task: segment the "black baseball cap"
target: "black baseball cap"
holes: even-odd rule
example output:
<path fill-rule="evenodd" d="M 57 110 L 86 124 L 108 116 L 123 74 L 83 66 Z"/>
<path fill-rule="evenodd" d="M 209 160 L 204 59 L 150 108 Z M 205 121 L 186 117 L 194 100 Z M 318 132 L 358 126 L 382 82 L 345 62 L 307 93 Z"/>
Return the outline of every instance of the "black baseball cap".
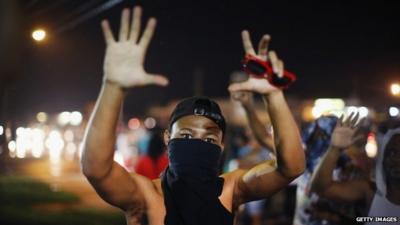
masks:
<path fill-rule="evenodd" d="M 192 115 L 204 116 L 210 119 L 217 124 L 224 134 L 225 133 L 226 125 L 225 119 L 221 112 L 219 105 L 214 101 L 207 97 L 203 96 L 196 96 L 194 97 L 186 98 L 179 102 L 173 111 L 170 117 L 169 124 L 169 129 L 171 129 L 173 124 L 179 119 L 185 116 Z"/>

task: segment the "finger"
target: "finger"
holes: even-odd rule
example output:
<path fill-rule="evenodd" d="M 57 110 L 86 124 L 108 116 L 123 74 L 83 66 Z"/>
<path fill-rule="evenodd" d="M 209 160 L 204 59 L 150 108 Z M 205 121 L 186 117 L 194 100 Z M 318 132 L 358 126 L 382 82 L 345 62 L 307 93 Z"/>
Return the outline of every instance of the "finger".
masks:
<path fill-rule="evenodd" d="M 229 85 L 228 89 L 230 92 L 243 91 L 250 91 L 252 90 L 253 84 L 248 81 L 244 81 L 246 82 L 234 83 L 230 85 Z"/>
<path fill-rule="evenodd" d="M 120 24 L 119 37 L 119 41 L 127 41 L 128 37 L 129 21 L 130 11 L 129 9 L 125 9 L 122 11 Z"/>
<path fill-rule="evenodd" d="M 103 33 L 105 40 L 106 43 L 109 44 L 115 42 L 115 40 L 112 33 L 109 23 L 107 20 L 103 20 L 101 23 L 101 25 Z"/>
<path fill-rule="evenodd" d="M 355 112 L 351 112 L 349 116 L 344 120 L 343 125 L 347 127 L 350 125 L 351 118 L 353 117 L 354 113 Z"/>
<path fill-rule="evenodd" d="M 165 76 L 153 74 L 151 74 L 147 77 L 149 78 L 148 83 L 151 84 L 162 86 L 167 86 L 169 83 L 169 81 Z"/>
<path fill-rule="evenodd" d="M 343 113 L 338 120 L 336 124 L 336 128 L 337 127 L 343 126 L 344 114 L 345 113 Z"/>
<path fill-rule="evenodd" d="M 270 51 L 269 54 L 269 60 L 272 66 L 273 71 L 275 74 L 279 74 L 278 57 L 275 51 Z"/>
<path fill-rule="evenodd" d="M 246 54 L 249 54 L 256 55 L 255 51 L 252 45 L 249 32 L 247 30 L 243 30 L 245 31 L 242 31 L 242 40 L 244 49 Z"/>
<path fill-rule="evenodd" d="M 148 46 L 154 33 L 156 25 L 156 20 L 155 18 L 151 18 L 149 19 L 142 37 L 141 38 L 139 42 L 139 45 L 146 49 Z"/>
<path fill-rule="evenodd" d="M 277 66 L 278 68 L 278 77 L 283 77 L 284 71 L 284 62 L 282 60 L 278 60 Z"/>
<path fill-rule="evenodd" d="M 358 111 L 355 116 L 354 116 L 350 122 L 350 126 L 353 128 L 355 128 L 360 116 L 360 114 Z"/>
<path fill-rule="evenodd" d="M 133 13 L 131 25 L 131 29 L 129 37 L 129 40 L 134 41 L 132 42 L 137 43 L 138 38 L 139 36 L 141 24 L 141 17 L 142 11 L 141 7 L 138 7 L 138 6 L 133 9 Z"/>
<path fill-rule="evenodd" d="M 260 57 L 265 60 L 267 60 L 267 58 L 268 46 L 271 39 L 269 35 L 268 36 L 267 34 L 263 36 L 260 41 L 258 47 L 258 53 L 259 57 Z"/>

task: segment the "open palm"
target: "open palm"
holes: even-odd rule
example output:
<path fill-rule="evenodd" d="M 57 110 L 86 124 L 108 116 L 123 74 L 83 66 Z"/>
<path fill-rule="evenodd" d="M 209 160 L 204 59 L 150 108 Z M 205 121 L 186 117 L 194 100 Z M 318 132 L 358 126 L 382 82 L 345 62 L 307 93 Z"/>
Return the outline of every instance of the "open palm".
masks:
<path fill-rule="evenodd" d="M 121 16 L 121 21 L 118 41 L 115 40 L 107 20 L 102 21 L 102 28 L 107 46 L 104 63 L 104 80 L 115 83 L 122 87 L 127 88 L 152 84 L 164 86 L 168 84 L 168 80 L 164 77 L 160 75 L 149 74 L 144 69 L 144 60 L 148 46 L 155 30 L 156 22 L 154 18 L 149 19 L 145 29 L 141 38 L 139 39 L 141 20 L 141 7 L 134 7 L 133 17 L 131 25 L 129 24 L 130 16 L 130 10 L 124 9 Z"/>
<path fill-rule="evenodd" d="M 357 126 L 356 125 L 358 121 L 359 117 L 359 113 L 356 113 L 355 117 L 353 113 L 346 118 L 348 119 L 344 119 L 344 115 L 339 119 L 335 128 L 333 132 L 331 140 L 331 144 L 332 146 L 340 149 L 344 149 L 349 147 L 357 141 L 360 137 L 355 137 L 355 134 L 357 130 Z"/>

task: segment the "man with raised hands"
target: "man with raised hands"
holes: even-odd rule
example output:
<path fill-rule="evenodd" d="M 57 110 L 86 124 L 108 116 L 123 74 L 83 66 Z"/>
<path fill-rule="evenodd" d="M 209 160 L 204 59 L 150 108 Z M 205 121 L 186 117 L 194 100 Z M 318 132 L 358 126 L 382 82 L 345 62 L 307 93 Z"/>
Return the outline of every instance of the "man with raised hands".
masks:
<path fill-rule="evenodd" d="M 273 86 L 265 79 L 252 78 L 242 83 L 232 84 L 228 91 L 248 91 L 261 94 L 267 103 L 267 110 L 271 119 L 274 131 L 274 144 L 278 161 L 276 170 L 271 171 L 269 164 L 262 163 L 249 170 L 238 170 L 221 175 L 218 170 L 221 156 L 224 146 L 225 120 L 217 103 L 206 97 L 193 97 L 182 100 L 172 112 L 169 126 L 164 133 L 164 140 L 168 150 L 169 166 L 159 179 L 151 180 L 136 174 L 130 174 L 113 160 L 115 137 L 115 129 L 126 89 L 138 88 L 151 84 L 165 86 L 169 83 L 165 76 L 150 74 L 144 70 L 143 64 L 147 48 L 155 30 L 156 22 L 154 18 L 150 18 L 140 39 L 141 7 L 134 7 L 131 25 L 130 23 L 130 9 L 123 10 L 118 40 L 115 39 L 106 20 L 101 23 L 107 45 L 104 66 L 104 78 L 100 94 L 86 131 L 82 160 L 82 171 L 101 197 L 109 203 L 123 210 L 126 216 L 128 224 L 140 224 L 142 217 L 146 214 L 150 225 L 205 225 L 233 225 L 234 211 L 243 203 L 268 197 L 285 187 L 304 171 L 304 155 L 298 129 L 281 90 Z M 283 62 L 279 60 L 274 52 L 268 52 L 269 35 L 265 35 L 260 41 L 258 55 L 252 46 L 248 31 L 242 33 L 243 42 L 246 53 L 270 61 L 276 73 L 283 74 Z"/>

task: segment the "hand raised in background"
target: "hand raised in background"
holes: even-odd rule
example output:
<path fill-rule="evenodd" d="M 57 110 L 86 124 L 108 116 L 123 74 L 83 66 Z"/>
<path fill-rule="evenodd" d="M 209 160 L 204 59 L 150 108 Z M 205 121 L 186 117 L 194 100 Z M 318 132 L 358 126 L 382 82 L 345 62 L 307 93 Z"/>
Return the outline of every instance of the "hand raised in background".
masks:
<path fill-rule="evenodd" d="M 359 113 L 352 113 L 345 119 L 343 114 L 337 122 L 337 123 L 332 135 L 331 140 L 331 146 L 335 148 L 343 150 L 349 147 L 359 140 L 363 136 L 356 136 L 357 127 L 359 123 L 358 124 L 359 117 Z"/>

